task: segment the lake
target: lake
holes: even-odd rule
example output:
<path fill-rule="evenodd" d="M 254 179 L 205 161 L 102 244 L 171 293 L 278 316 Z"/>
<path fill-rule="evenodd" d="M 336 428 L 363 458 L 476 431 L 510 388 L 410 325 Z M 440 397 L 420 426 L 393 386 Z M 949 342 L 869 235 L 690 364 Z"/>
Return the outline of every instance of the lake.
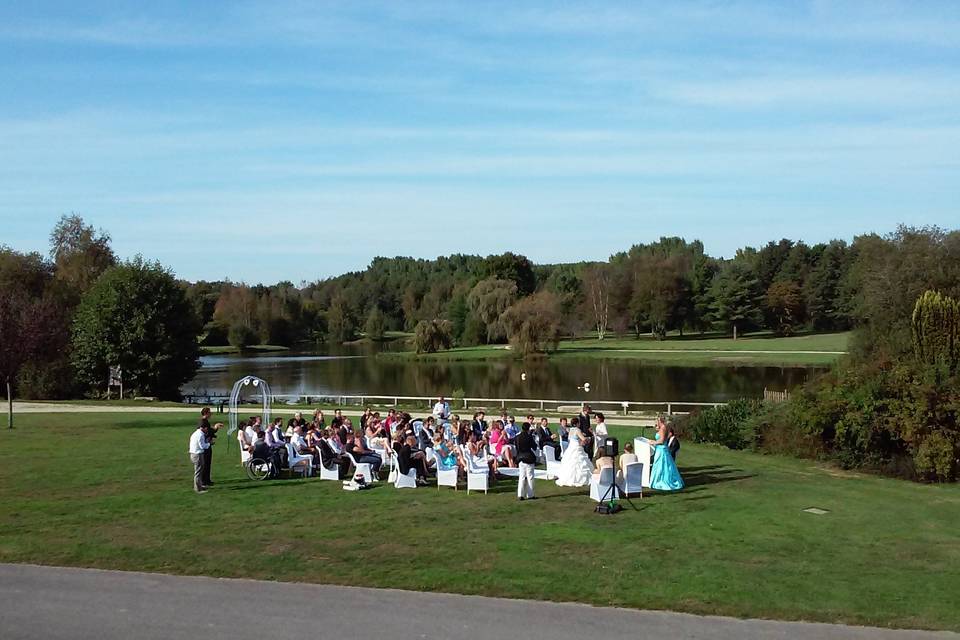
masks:
<path fill-rule="evenodd" d="M 503 360 L 440 362 L 391 359 L 378 359 L 368 344 L 355 347 L 339 347 L 327 352 L 286 352 L 258 354 L 204 356 L 197 377 L 183 387 L 184 393 L 229 394 L 234 382 L 246 375 L 255 375 L 267 381 L 276 396 L 394 395 L 419 396 L 451 395 L 455 389 L 462 389 L 467 397 L 579 400 L 720 402 L 742 397 L 762 397 L 764 387 L 777 391 L 799 386 L 818 370 L 814 368 L 665 366 L 636 360 L 565 359 L 530 362 Z M 590 383 L 589 393 L 579 389 L 585 381 Z"/>

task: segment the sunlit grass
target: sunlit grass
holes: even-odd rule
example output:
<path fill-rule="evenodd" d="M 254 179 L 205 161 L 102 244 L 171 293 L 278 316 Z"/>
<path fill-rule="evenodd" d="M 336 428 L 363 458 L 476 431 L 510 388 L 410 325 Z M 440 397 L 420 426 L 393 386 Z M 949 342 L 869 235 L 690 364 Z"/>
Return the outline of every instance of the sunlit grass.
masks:
<path fill-rule="evenodd" d="M 678 461 L 689 486 L 682 494 L 648 496 L 614 518 L 595 515 L 586 493 L 538 481 L 538 502 L 517 503 L 514 482 L 502 481 L 489 496 L 429 488 L 399 491 L 385 485 L 366 492 L 343 492 L 335 482 L 314 480 L 248 481 L 239 467 L 237 450 L 218 443 L 213 478 L 218 484 L 206 495 L 194 495 L 186 450 L 194 416 L 171 414 L 35 414 L 18 416 L 20 428 L 0 433 L 0 561 L 51 564 L 418 589 L 733 615 L 931 628 L 960 628 L 960 487 L 930 486 L 841 472 L 807 462 L 684 444 Z M 818 517 L 802 510 L 813 505 L 830 511 Z M 634 434 L 632 429 L 613 428 L 622 439 Z"/>

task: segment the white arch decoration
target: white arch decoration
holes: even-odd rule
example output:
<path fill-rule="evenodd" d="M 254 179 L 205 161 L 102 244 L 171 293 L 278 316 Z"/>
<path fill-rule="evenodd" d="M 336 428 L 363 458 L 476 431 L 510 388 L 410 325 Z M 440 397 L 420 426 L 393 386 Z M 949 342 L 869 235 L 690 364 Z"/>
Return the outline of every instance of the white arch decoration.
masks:
<path fill-rule="evenodd" d="M 238 380 L 234 385 L 230 396 L 229 407 L 229 424 L 228 435 L 231 435 L 238 430 L 238 403 L 241 392 L 246 388 L 251 386 L 259 390 L 262 402 L 262 421 L 265 426 L 270 423 L 271 413 L 271 402 L 272 396 L 270 388 L 266 381 L 255 376 L 246 376 Z"/>

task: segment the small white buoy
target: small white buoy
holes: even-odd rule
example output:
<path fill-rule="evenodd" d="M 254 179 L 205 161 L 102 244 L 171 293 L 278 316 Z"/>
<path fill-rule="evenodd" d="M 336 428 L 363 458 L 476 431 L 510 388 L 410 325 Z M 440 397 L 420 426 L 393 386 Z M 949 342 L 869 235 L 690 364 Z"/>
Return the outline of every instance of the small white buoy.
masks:
<path fill-rule="evenodd" d="M 524 381 L 527 379 L 527 374 L 524 372 L 522 372 L 520 378 L 521 376 L 521 380 Z"/>
<path fill-rule="evenodd" d="M 583 386 L 583 388 L 585 392 L 589 392 L 590 390 L 590 384 L 589 382 L 585 382 Z"/>

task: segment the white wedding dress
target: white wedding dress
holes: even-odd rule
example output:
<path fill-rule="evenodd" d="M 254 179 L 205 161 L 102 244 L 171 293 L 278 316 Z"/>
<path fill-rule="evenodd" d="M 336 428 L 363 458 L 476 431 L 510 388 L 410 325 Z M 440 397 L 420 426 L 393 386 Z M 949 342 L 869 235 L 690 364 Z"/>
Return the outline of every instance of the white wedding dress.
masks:
<path fill-rule="evenodd" d="M 589 485 L 592 478 L 593 466 L 581 443 L 582 434 L 579 429 L 571 429 L 568 438 L 568 448 L 563 452 L 556 482 L 557 486 L 565 486 L 580 487 Z"/>

